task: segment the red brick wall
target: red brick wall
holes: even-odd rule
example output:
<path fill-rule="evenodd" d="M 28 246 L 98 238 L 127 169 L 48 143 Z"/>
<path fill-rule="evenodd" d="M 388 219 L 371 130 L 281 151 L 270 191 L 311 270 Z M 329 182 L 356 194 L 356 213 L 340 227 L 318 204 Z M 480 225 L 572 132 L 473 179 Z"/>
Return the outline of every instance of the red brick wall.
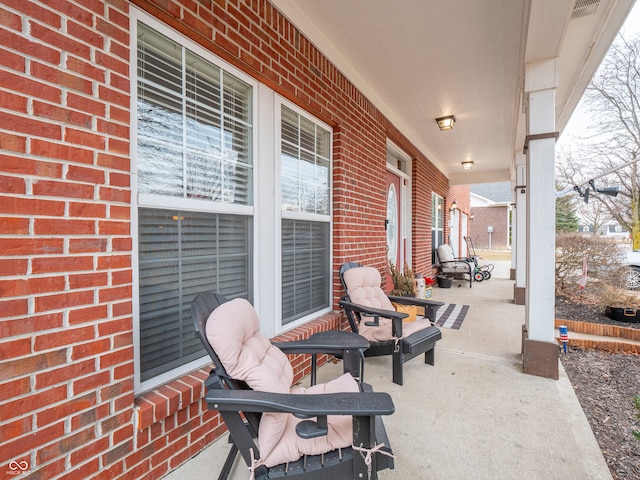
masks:
<path fill-rule="evenodd" d="M 133 387 L 132 281 L 130 208 L 129 11 L 133 2 L 334 127 L 334 273 L 345 260 L 360 261 L 383 269 L 385 262 L 385 152 L 387 136 L 413 157 L 413 252 L 416 268 L 426 270 L 430 265 L 430 235 L 431 189 L 446 198 L 449 182 L 294 28 L 265 0 L 167 1 L 86 0 L 81 2 L 12 0 L 0 6 L 0 150 L 0 353 L 0 471 L 9 470 L 9 462 L 27 462 L 33 478 L 158 478 L 215 439 L 223 431 L 218 418 L 202 404 L 204 369 L 134 399 Z M 344 321 L 334 314 L 289 334 L 302 337 L 326 328 L 344 328 Z M 294 359 L 298 379 L 308 371 L 308 360 L 301 357 Z M 335 273 L 334 278 L 336 297 L 342 292 Z"/>
<path fill-rule="evenodd" d="M 474 219 L 471 223 L 470 235 L 476 248 L 483 249 L 487 249 L 491 246 L 492 249 L 507 249 L 509 245 L 508 240 L 508 206 L 504 205 L 495 206 L 475 207 L 473 208 Z M 493 232 L 489 239 L 488 227 L 493 226 Z"/>

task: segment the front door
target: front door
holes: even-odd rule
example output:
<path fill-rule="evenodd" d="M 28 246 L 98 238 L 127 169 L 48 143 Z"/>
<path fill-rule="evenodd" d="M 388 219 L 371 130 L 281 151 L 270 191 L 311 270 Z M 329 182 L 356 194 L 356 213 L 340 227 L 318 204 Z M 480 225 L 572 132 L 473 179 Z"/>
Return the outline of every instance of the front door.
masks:
<path fill-rule="evenodd" d="M 402 269 L 402 258 L 403 246 L 401 205 L 402 191 L 402 179 L 397 175 L 387 170 L 386 176 L 387 190 L 386 236 L 387 251 L 388 261 L 398 269 Z M 387 275 L 386 289 L 387 293 L 393 289 L 393 285 L 390 275 Z"/>

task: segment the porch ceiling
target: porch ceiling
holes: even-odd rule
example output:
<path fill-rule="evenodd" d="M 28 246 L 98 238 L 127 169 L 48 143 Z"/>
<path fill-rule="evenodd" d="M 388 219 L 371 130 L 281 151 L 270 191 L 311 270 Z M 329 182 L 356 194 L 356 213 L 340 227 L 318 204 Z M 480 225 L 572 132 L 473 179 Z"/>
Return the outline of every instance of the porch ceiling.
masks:
<path fill-rule="evenodd" d="M 556 93 L 556 122 L 558 131 L 562 131 L 594 72 L 633 4 L 634 0 L 273 0 L 274 4 L 449 178 L 452 185 L 510 180 L 515 155 L 523 149 L 525 134 L 523 107 L 523 92 L 525 63 L 558 57 L 559 88 Z M 452 131 L 440 132 L 434 118 L 454 114 L 457 121 Z M 460 162 L 469 160 L 475 162 L 472 170 L 464 172 Z"/>

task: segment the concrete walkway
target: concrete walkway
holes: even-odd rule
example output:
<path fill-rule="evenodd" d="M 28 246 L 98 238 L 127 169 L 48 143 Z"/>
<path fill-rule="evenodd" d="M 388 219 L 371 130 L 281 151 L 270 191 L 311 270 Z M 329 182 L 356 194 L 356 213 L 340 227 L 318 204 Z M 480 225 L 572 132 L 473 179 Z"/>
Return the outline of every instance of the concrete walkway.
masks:
<path fill-rule="evenodd" d="M 458 480 L 497 479 L 612 479 L 608 468 L 564 370 L 560 366 L 560 379 L 556 381 L 523 374 L 521 358 L 521 327 L 524 322 L 524 306 L 513 305 L 513 282 L 509 280 L 509 262 L 498 261 L 491 279 L 468 287 L 468 283 L 454 282 L 452 289 L 433 288 L 433 299 L 471 306 L 460 330 L 443 329 L 443 338 L 437 345 L 435 366 L 425 365 L 419 357 L 405 364 L 405 386 L 392 384 L 390 357 L 366 358 L 365 379 L 377 391 L 388 391 L 394 399 L 396 412 L 384 420 L 396 459 L 396 469 L 381 472 L 380 479 Z M 225 436 L 165 478 L 169 480 L 194 480 L 216 478 L 229 448 Z M 330 377 L 341 372 L 340 365 L 328 365 L 320 369 L 319 377 Z M 248 470 L 242 461 L 238 461 L 232 479 L 248 479 Z"/>

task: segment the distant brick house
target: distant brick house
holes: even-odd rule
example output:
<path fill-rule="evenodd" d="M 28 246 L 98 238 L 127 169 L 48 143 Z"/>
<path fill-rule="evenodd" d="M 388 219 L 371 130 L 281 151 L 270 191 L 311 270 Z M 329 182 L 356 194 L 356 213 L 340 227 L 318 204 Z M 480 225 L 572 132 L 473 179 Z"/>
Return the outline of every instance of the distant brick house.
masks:
<path fill-rule="evenodd" d="M 470 226 L 470 236 L 475 247 L 481 249 L 511 249 L 512 193 L 510 182 L 501 183 L 483 184 L 472 185 L 470 197 L 472 220 Z"/>
<path fill-rule="evenodd" d="M 192 333 L 188 304 L 199 290 L 218 290 L 230 296 L 244 296 L 256 305 L 266 335 L 297 339 L 321 330 L 347 328 L 336 304 L 341 291 L 336 273 L 344 261 L 359 261 L 384 270 L 387 261 L 385 223 L 388 195 L 387 172 L 398 178 L 410 210 L 400 212 L 402 257 L 420 271 L 431 269 L 432 238 L 449 227 L 449 204 L 455 199 L 466 214 L 469 202 L 449 192 L 447 178 L 268 2 L 104 0 L 47 2 L 22 0 L 5 3 L 0 9 L 2 107 L 0 111 L 0 312 L 0 472 L 12 464 L 27 465 L 34 478 L 159 478 L 201 450 L 224 431 L 218 416 L 206 410 L 202 397 L 208 362 Z M 308 361 L 296 358 L 297 379 L 308 373 Z M 444 211 L 436 227 L 432 222 L 433 201 Z"/>

